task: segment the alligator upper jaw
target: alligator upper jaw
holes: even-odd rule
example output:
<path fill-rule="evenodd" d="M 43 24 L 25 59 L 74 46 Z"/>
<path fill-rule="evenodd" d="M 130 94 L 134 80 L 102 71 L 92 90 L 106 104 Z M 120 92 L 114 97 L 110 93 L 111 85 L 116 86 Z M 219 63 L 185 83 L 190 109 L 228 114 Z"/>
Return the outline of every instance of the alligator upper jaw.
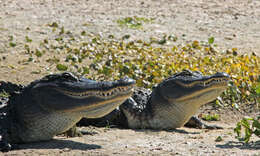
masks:
<path fill-rule="evenodd" d="M 120 95 L 124 96 L 126 94 L 133 92 L 133 86 L 135 85 L 129 85 L 127 86 L 119 86 L 105 90 L 99 89 L 93 90 L 95 89 L 79 92 L 77 92 L 69 91 L 57 88 L 55 89 L 58 91 L 69 97 L 76 99 L 83 99 L 83 100 L 89 97 L 94 97 L 102 99 L 106 99 L 108 100 L 113 99 L 114 96 L 115 98 Z"/>
<path fill-rule="evenodd" d="M 205 76 L 202 78 L 192 80 L 188 81 L 184 82 L 186 81 L 178 81 L 178 80 L 175 82 L 183 87 L 187 88 L 191 88 L 195 86 L 200 86 L 206 88 L 204 87 L 209 87 L 213 86 L 214 88 L 214 85 L 221 86 L 226 86 L 228 81 L 229 81 L 230 78 L 228 76 L 216 77 L 215 76 L 215 75 L 211 76 Z"/>
<path fill-rule="evenodd" d="M 118 81 L 114 82 L 108 82 L 106 87 L 105 83 L 103 83 L 103 85 L 98 84 L 104 87 L 98 87 L 97 89 L 93 89 L 85 91 L 77 92 L 69 91 L 55 88 L 60 94 L 62 98 L 63 102 L 64 104 L 67 100 L 68 103 L 63 105 L 64 110 L 62 111 L 69 112 L 83 112 L 86 114 L 92 112 L 96 112 L 96 114 L 92 113 L 94 115 L 100 116 L 100 114 L 104 114 L 105 116 L 106 109 L 111 111 L 121 104 L 122 103 L 128 98 L 132 95 L 134 89 L 135 83 L 135 81 L 132 81 L 126 84 L 120 84 L 123 82 L 119 82 Z M 66 108 L 65 110 L 65 106 L 66 104 Z M 88 115 L 91 117 L 93 116 Z"/>
<path fill-rule="evenodd" d="M 109 96 L 102 96 L 102 93 L 97 94 L 99 95 L 94 94 L 86 97 L 85 98 L 81 97 L 76 99 L 80 100 L 77 105 L 74 105 L 69 108 L 70 109 L 65 110 L 65 112 L 82 112 L 87 113 L 91 111 L 96 111 L 98 114 L 98 110 L 103 111 L 103 109 L 110 109 L 105 107 L 108 107 L 115 108 L 125 101 L 125 100 L 131 96 L 134 90 L 133 88 L 129 88 L 127 91 L 114 93 L 112 96 L 112 94 Z"/>

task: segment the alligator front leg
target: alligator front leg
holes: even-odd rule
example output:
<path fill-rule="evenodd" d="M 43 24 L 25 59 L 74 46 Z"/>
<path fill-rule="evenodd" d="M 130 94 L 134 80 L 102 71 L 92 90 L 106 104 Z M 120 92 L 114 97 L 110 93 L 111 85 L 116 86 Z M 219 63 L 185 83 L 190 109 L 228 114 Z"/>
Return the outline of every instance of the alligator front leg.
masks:
<path fill-rule="evenodd" d="M 75 125 L 67 131 L 63 133 L 66 137 L 82 137 L 84 135 L 93 135 L 98 133 L 95 132 L 90 132 L 85 130 L 81 130 Z"/>
<path fill-rule="evenodd" d="M 4 152 L 8 152 L 9 151 L 13 148 L 11 144 L 6 141 L 8 140 L 0 140 L 0 151 Z"/>
<path fill-rule="evenodd" d="M 63 133 L 66 137 L 82 137 L 83 135 L 80 131 L 76 126 L 75 124 L 74 126 L 67 131 Z"/>
<path fill-rule="evenodd" d="M 200 121 L 202 120 L 198 119 L 198 117 L 192 116 L 190 119 L 185 125 L 187 127 L 197 128 L 202 129 L 223 129 L 223 127 L 215 125 L 208 125 Z"/>

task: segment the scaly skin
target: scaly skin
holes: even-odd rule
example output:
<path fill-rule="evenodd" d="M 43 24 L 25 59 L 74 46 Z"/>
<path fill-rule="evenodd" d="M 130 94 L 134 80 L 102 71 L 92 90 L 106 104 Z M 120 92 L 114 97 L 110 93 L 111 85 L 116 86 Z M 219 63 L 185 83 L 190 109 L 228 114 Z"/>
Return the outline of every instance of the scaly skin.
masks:
<path fill-rule="evenodd" d="M 217 98 L 228 86 L 229 76 L 224 73 L 219 73 L 209 76 L 204 76 L 199 72 L 193 72 L 186 70 L 182 71 L 182 72 L 175 74 L 154 87 L 152 91 L 145 89 L 139 88 L 135 90 L 131 98 L 127 99 L 120 107 L 120 109 L 112 112 L 114 115 L 110 114 L 99 120 L 104 121 L 106 119 L 107 123 L 120 125 L 124 127 L 136 129 L 173 129 L 184 126 L 186 124 L 199 127 L 197 128 L 220 128 L 216 126 L 208 126 L 202 123 L 193 116 L 199 108 L 200 106 L 210 102 Z M 86 124 L 80 121 L 81 125 L 85 125 Z M 85 119 L 84 119 L 86 121 L 90 121 Z"/>
<path fill-rule="evenodd" d="M 64 73 L 60 74 L 56 74 L 45 76 L 44 78 L 35 81 L 23 88 L 17 93 L 12 94 L 7 105 L 1 108 L 1 112 L 8 111 L 5 113 L 1 113 L 1 122 L 6 124 L 1 130 L 2 133 L 4 127 L 7 130 L 8 135 L 2 134 L 2 140 L 5 139 L 12 143 L 22 143 L 40 141 L 49 140 L 54 136 L 62 133 L 68 130 L 79 121 L 82 117 L 91 118 L 99 118 L 111 112 L 128 98 L 132 95 L 134 85 L 135 81 L 129 78 L 121 79 L 117 81 L 102 81 L 100 82 L 83 78 L 78 78 L 70 73 Z M 3 81 L 1 86 L 4 86 Z"/>

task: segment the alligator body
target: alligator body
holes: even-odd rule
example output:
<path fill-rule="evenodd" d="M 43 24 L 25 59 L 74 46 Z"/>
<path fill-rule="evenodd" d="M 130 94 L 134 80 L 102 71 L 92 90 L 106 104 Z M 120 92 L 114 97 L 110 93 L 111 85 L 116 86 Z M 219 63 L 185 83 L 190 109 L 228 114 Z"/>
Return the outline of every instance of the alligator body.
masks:
<path fill-rule="evenodd" d="M 34 81 L 25 87 L 17 87 L 16 92 L 12 93 L 6 105 L 2 104 L 0 111 L 0 132 L 1 138 L 0 138 L 2 145 L 4 142 L 13 143 L 21 143 L 50 140 L 54 136 L 62 133 L 68 130 L 82 118 L 99 118 L 111 112 L 128 98 L 132 95 L 135 81 L 129 78 L 124 78 L 117 81 L 99 81 L 101 82 L 83 78 L 79 78 L 68 72 L 60 74 L 54 74 L 46 76 L 39 80 Z M 8 83 L 0 82 L 0 88 L 8 91 Z"/>
<path fill-rule="evenodd" d="M 152 91 L 147 89 L 141 88 L 135 89 L 135 90 L 131 98 L 129 98 L 120 106 L 118 110 L 115 110 L 110 114 L 100 119 L 90 120 L 86 119 L 82 119 L 79 124 L 81 125 L 92 124 L 99 126 L 103 126 L 106 124 L 117 125 L 122 126 L 127 128 L 140 129 L 146 128 L 151 129 L 173 129 L 184 126 L 184 125 L 201 128 L 221 128 L 217 126 L 209 126 L 200 122 L 197 118 L 193 116 L 199 108 L 202 105 L 210 102 L 217 98 L 227 87 L 230 79 L 228 75 L 224 73 L 218 73 L 208 76 L 202 75 L 199 71 L 192 72 L 188 70 L 184 70 L 183 72 L 177 73 L 166 79 L 156 86 L 154 87 Z"/>

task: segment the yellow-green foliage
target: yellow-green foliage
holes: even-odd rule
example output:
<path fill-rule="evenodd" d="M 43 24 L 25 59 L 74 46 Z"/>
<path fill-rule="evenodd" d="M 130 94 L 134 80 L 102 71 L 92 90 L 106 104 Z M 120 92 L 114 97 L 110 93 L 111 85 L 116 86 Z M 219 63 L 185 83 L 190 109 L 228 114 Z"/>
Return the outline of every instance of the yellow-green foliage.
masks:
<path fill-rule="evenodd" d="M 171 75 L 184 69 L 198 70 L 205 74 L 212 74 L 216 72 L 227 72 L 231 77 L 233 82 L 230 84 L 230 88 L 224 93 L 223 99 L 220 99 L 216 102 L 221 105 L 228 104 L 237 107 L 241 102 L 246 103 L 255 103 L 259 102 L 260 61 L 260 57 L 253 54 L 239 54 L 236 48 L 222 52 L 218 51 L 214 44 L 214 38 L 210 37 L 207 42 L 194 41 L 183 45 L 175 45 L 176 38 L 172 39 L 171 35 L 163 37 L 163 43 L 154 41 L 154 39 L 147 41 L 140 40 L 130 41 L 126 41 L 124 36 L 122 39 L 116 39 L 111 35 L 106 39 L 99 36 L 91 35 L 84 33 L 84 37 L 89 40 L 77 40 L 70 32 L 60 28 L 64 33 L 57 33 L 59 39 L 55 40 L 56 44 L 54 46 L 51 41 L 46 42 L 46 39 L 41 43 L 37 57 L 41 56 L 42 59 L 48 52 L 54 56 L 46 58 L 44 63 L 56 64 L 58 70 L 76 71 L 77 73 L 84 74 L 88 77 L 94 79 L 102 79 L 111 80 L 118 79 L 126 75 L 136 80 L 138 86 L 151 87 Z M 30 47 L 26 46 L 26 51 L 30 51 Z M 64 39 L 67 34 L 72 37 Z M 171 42 L 171 46 L 163 44 Z M 61 54 L 66 54 L 65 58 Z M 65 60 L 65 63 L 59 62 Z"/>
<path fill-rule="evenodd" d="M 220 119 L 220 118 L 219 114 L 214 114 L 212 115 L 208 114 L 206 115 L 202 115 L 202 119 L 208 121 L 219 121 Z"/>
<path fill-rule="evenodd" d="M 142 28 L 143 24 L 146 23 L 150 23 L 150 22 L 154 20 L 152 19 L 148 19 L 148 18 L 133 16 L 135 17 L 127 17 L 120 19 L 119 19 L 116 21 L 119 25 L 123 27 L 124 26 L 129 27 L 127 28 L 137 29 Z"/>
<path fill-rule="evenodd" d="M 243 141 L 247 143 L 249 142 L 251 137 L 253 134 L 259 137 L 260 137 L 260 121 L 259 123 L 260 116 L 258 117 L 257 118 L 257 119 L 249 117 L 244 117 L 242 120 L 237 123 L 236 128 L 234 128 L 234 132 L 237 134 L 236 138 L 241 141 Z M 243 135 L 245 136 L 242 136 Z"/>
<path fill-rule="evenodd" d="M 91 63 L 92 66 L 97 67 L 89 70 L 94 70 L 99 71 L 96 73 L 107 79 L 111 78 L 116 79 L 125 75 L 136 79 L 138 86 L 150 87 L 156 83 L 158 83 L 169 76 L 184 69 L 197 70 L 201 71 L 204 74 L 212 74 L 216 72 L 227 72 L 232 78 L 233 84 L 239 88 L 231 87 L 226 93 L 228 99 L 232 96 L 230 103 L 234 105 L 244 99 L 248 99 L 252 97 L 258 98 L 254 89 L 256 87 L 259 77 L 260 70 L 259 65 L 259 56 L 243 54 L 245 55 L 237 55 L 234 48 L 232 52 L 215 52 L 211 45 L 200 45 L 199 41 L 194 41 L 193 43 L 178 47 L 176 46 L 164 48 L 152 45 L 143 41 L 131 42 L 127 43 L 123 41 L 104 41 L 100 40 L 98 44 L 85 44 L 84 48 L 86 49 L 83 55 L 92 56 Z"/>

